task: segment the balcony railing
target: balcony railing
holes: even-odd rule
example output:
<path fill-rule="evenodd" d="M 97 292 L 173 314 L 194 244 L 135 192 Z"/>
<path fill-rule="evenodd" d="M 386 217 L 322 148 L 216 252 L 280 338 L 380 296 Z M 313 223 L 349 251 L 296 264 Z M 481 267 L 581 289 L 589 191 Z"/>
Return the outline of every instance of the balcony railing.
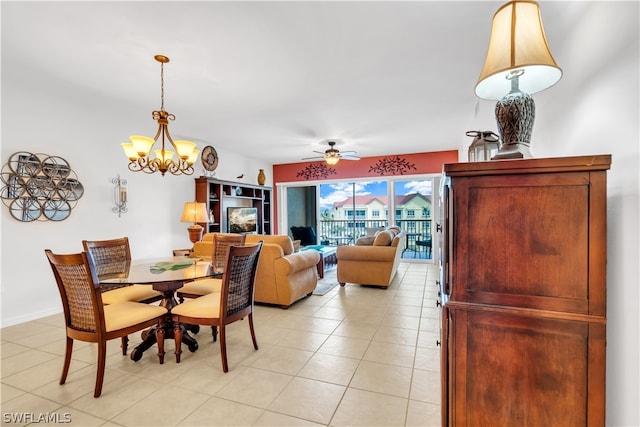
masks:
<path fill-rule="evenodd" d="M 388 220 L 358 220 L 321 220 L 319 225 L 318 236 L 319 243 L 333 246 L 353 244 L 360 237 L 365 236 L 365 228 L 388 227 Z M 404 219 L 395 221 L 396 225 L 407 234 L 407 251 L 403 254 L 403 258 L 411 258 L 422 257 L 431 258 L 432 237 L 431 232 L 431 219 Z"/>

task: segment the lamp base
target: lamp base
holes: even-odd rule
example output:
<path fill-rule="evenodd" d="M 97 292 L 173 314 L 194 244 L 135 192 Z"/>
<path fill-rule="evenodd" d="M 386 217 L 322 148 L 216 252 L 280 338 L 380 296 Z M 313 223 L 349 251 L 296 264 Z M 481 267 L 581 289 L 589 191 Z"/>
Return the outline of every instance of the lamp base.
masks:
<path fill-rule="evenodd" d="M 520 143 L 516 143 L 512 144 L 502 144 L 499 149 L 499 150 L 490 160 L 512 159 L 529 158 L 533 158 L 530 148 L 528 144 Z"/>
<path fill-rule="evenodd" d="M 190 241 L 195 244 L 197 242 L 201 240 L 203 231 L 203 227 L 198 224 L 194 224 L 189 227 L 188 226 L 189 237 Z"/>
<path fill-rule="evenodd" d="M 535 105 L 533 99 L 529 94 L 517 90 L 511 92 L 498 101 L 495 109 L 496 119 L 501 140 L 501 145 L 496 155 L 492 157 L 492 160 L 502 159 L 529 158 L 533 156 L 530 150 L 530 143 L 532 130 L 535 117 Z"/>

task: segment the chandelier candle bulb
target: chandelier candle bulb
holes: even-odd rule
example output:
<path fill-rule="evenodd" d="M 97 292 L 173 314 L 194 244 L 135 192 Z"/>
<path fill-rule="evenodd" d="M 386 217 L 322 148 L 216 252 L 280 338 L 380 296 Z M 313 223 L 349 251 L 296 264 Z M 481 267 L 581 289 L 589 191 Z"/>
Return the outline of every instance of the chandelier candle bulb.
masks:
<path fill-rule="evenodd" d="M 184 140 L 176 140 L 174 142 L 178 156 L 184 160 L 188 159 L 195 148 L 197 144 L 193 142 Z"/>
<path fill-rule="evenodd" d="M 187 159 L 187 163 L 192 164 L 194 164 L 196 161 L 200 152 L 200 150 L 196 149 L 194 149 Z"/>

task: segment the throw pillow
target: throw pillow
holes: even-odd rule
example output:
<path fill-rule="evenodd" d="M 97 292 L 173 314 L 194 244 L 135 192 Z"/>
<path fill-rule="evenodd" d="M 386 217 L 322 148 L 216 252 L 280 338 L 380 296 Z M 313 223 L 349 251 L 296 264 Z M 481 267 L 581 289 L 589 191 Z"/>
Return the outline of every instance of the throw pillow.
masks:
<path fill-rule="evenodd" d="M 384 230 L 384 227 L 366 227 L 365 230 L 365 237 L 375 237 L 378 232 Z"/>
<path fill-rule="evenodd" d="M 375 239 L 375 237 L 361 237 L 356 240 L 355 245 L 360 246 L 372 246 Z"/>
<path fill-rule="evenodd" d="M 394 232 L 395 234 L 396 235 L 400 233 L 401 229 L 397 226 L 392 226 L 387 229 L 390 230 Z"/>
<path fill-rule="evenodd" d="M 393 237 L 392 233 L 387 230 L 377 234 L 373 243 L 373 246 L 388 246 L 390 245 L 392 241 L 394 236 Z"/>

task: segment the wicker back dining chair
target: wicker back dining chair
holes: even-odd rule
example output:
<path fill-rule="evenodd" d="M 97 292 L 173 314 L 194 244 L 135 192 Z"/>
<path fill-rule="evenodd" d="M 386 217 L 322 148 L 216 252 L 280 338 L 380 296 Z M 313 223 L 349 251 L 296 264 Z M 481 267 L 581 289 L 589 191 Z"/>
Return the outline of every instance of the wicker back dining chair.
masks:
<path fill-rule="evenodd" d="M 180 363 L 182 331 L 180 327 L 181 323 L 207 325 L 219 328 L 220 347 L 223 371 L 228 373 L 228 366 L 226 346 L 226 325 L 247 317 L 254 349 L 258 350 L 253 321 L 253 303 L 255 279 L 260 252 L 262 248 L 262 241 L 257 244 L 248 246 L 230 246 L 223 274 L 221 293 L 212 293 L 176 306 L 172 309 L 172 318 L 174 322 L 174 331 L 176 362 Z"/>
<path fill-rule="evenodd" d="M 212 265 L 217 271 L 221 271 L 224 267 L 228 251 L 231 245 L 241 246 L 245 244 L 246 234 L 214 234 L 213 238 L 212 261 Z M 187 283 L 177 291 L 177 295 L 181 303 L 184 302 L 184 298 L 197 298 L 212 293 L 220 292 L 222 282 L 220 278 L 203 278 Z"/>
<path fill-rule="evenodd" d="M 115 275 L 126 272 L 127 265 L 131 260 L 129 241 L 127 237 L 106 240 L 83 240 L 82 243 L 84 250 L 91 253 L 95 261 L 98 270 L 100 274 L 106 274 Z M 100 288 L 103 294 L 102 297 L 103 303 L 108 304 L 125 301 L 148 303 L 162 300 L 162 293 L 154 290 L 149 285 L 117 284 L 101 284 Z"/>
<path fill-rule="evenodd" d="M 54 275 L 62 301 L 66 327 L 66 350 L 60 384 L 65 384 L 69 370 L 74 340 L 98 343 L 98 358 L 94 397 L 101 396 L 106 361 L 107 341 L 118 338 L 123 338 L 130 334 L 159 323 L 167 313 L 167 309 L 163 307 L 133 302 L 123 302 L 104 305 L 95 267 L 91 254 L 84 252 L 73 254 L 55 254 L 47 248 L 45 251 Z M 158 328 L 158 352 L 164 354 L 163 346 L 164 336 L 163 328 Z"/>
<path fill-rule="evenodd" d="M 108 275 L 112 277 L 121 275 L 126 277 L 129 264 L 131 260 L 129 241 L 127 237 L 105 240 L 83 240 L 82 244 L 85 251 L 91 254 L 99 275 Z M 122 284 L 118 283 L 116 284 L 100 284 L 101 297 L 103 304 L 107 305 L 122 302 L 128 302 L 153 303 L 162 299 L 162 293 L 155 290 L 149 285 Z M 128 340 L 128 336 L 123 336 L 121 346 L 123 355 L 127 355 Z"/>

